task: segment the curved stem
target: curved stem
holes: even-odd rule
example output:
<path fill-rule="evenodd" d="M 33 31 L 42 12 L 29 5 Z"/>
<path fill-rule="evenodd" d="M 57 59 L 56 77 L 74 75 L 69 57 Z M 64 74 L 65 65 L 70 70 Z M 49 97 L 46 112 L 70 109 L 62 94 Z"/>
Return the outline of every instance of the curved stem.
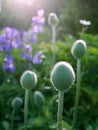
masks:
<path fill-rule="evenodd" d="M 56 37 L 56 27 L 54 26 L 52 26 L 52 40 L 53 52 L 52 61 L 53 59 L 53 66 L 55 62 L 55 49 Z"/>
<path fill-rule="evenodd" d="M 79 103 L 80 89 L 81 75 L 81 59 L 78 59 L 77 62 L 77 87 L 76 92 L 75 105 L 74 110 L 73 123 L 73 127 L 75 127 L 77 120 L 78 107 Z"/>
<path fill-rule="evenodd" d="M 14 126 L 14 121 L 15 109 L 12 110 L 12 111 L 11 124 L 11 130 L 13 130 Z"/>
<path fill-rule="evenodd" d="M 62 130 L 62 119 L 63 107 L 64 93 L 64 91 L 59 91 L 59 97 L 58 108 L 57 121 L 57 130 Z"/>
<path fill-rule="evenodd" d="M 25 98 L 24 111 L 24 120 L 25 130 L 27 130 L 27 126 L 28 116 L 28 102 L 29 94 L 29 90 L 26 89 L 25 92 Z"/>

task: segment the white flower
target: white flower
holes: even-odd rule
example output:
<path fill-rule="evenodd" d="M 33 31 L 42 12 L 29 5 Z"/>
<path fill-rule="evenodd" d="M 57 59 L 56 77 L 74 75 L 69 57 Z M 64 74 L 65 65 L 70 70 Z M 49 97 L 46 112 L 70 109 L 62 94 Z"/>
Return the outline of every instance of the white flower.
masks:
<path fill-rule="evenodd" d="M 86 20 L 81 19 L 79 20 L 80 24 L 81 24 L 85 26 L 90 26 L 91 24 L 91 22 L 90 21 L 86 21 Z"/>

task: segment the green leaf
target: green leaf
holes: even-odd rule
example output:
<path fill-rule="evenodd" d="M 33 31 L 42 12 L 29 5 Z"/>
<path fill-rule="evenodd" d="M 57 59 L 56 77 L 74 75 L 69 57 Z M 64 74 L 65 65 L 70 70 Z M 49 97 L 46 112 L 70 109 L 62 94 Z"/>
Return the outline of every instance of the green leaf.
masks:
<path fill-rule="evenodd" d="M 93 130 L 93 129 L 92 125 L 87 125 L 89 126 L 85 129 L 88 130 Z"/>
<path fill-rule="evenodd" d="M 9 123 L 7 121 L 3 121 L 2 125 L 5 130 L 8 130 L 9 128 Z"/>

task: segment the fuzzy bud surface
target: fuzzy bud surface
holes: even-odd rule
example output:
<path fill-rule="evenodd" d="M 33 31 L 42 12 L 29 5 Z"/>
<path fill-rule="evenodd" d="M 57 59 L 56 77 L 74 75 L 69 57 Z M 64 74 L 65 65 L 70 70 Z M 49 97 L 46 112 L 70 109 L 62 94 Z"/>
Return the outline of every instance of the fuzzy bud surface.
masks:
<path fill-rule="evenodd" d="M 75 79 L 75 74 L 73 69 L 72 66 L 68 63 L 64 61 L 60 61 L 62 62 L 58 62 L 54 67 L 51 73 L 51 74 L 50 78 L 51 76 L 51 81 L 53 85 L 56 90 L 65 91 L 66 91 L 70 88 L 73 83 Z"/>

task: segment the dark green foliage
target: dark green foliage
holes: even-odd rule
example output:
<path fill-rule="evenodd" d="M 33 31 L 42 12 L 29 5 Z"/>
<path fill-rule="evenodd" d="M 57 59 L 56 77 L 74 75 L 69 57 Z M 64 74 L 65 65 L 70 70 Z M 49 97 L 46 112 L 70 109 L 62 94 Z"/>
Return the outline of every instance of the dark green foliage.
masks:
<path fill-rule="evenodd" d="M 88 29 L 87 32 L 94 34 L 97 34 L 98 32 L 97 25 L 98 21 L 97 16 L 98 18 L 98 10 L 97 12 L 98 5 L 98 1 L 96 0 L 86 0 L 88 1 L 82 0 L 71 0 L 66 8 L 62 9 L 60 17 L 61 22 L 62 32 L 63 35 L 66 34 L 70 33 L 76 35 L 77 35 L 77 33 L 79 30 L 80 32 L 83 26 L 81 24 L 80 26 L 79 20 L 81 19 L 90 20 L 92 24 Z"/>
<path fill-rule="evenodd" d="M 29 117 L 28 130 L 33 130 L 31 129 L 38 130 L 56 130 L 56 125 L 57 101 L 58 97 L 57 94 L 52 87 L 51 83 L 50 82 L 50 72 L 52 68 L 52 60 L 51 62 L 53 47 L 52 49 L 51 43 L 44 43 L 42 44 L 38 44 L 38 50 L 41 49 L 45 55 L 45 59 L 44 59 L 42 64 L 41 65 L 37 65 L 31 64 L 31 68 L 30 69 L 37 73 L 38 79 L 38 83 L 36 87 L 30 92 L 29 107 Z M 88 34 L 83 34 L 82 38 L 87 44 L 87 52 L 83 58 L 82 61 L 82 72 L 81 91 L 80 96 L 79 111 L 78 128 L 75 130 L 90 130 L 88 129 L 92 128 L 95 130 L 98 128 L 98 35 L 92 36 L 94 35 Z M 2 80 L 0 87 L 0 128 L 1 130 L 6 129 L 7 126 L 9 130 L 10 130 L 11 110 L 12 110 L 11 105 L 12 100 L 16 97 L 21 97 L 23 100 L 24 96 L 24 92 L 20 84 L 20 77 L 24 71 L 25 70 L 27 69 L 28 61 L 22 60 L 21 61 L 19 50 L 17 52 L 16 50 L 12 52 L 15 59 L 16 65 L 17 70 L 15 74 L 6 73 L 2 72 L 2 65 L 3 55 L 0 54 L 1 58 L 0 59 L 0 67 L 1 65 L 0 73 L 1 71 L 0 76 Z M 76 73 L 76 60 L 75 60 L 70 52 L 73 44 L 76 40 L 76 38 L 70 35 L 66 36 L 66 42 L 62 42 L 60 41 L 56 42 L 55 55 L 56 53 L 56 62 L 61 61 L 67 61 L 71 64 L 75 71 Z M 68 127 L 68 130 L 71 130 L 72 121 L 73 115 L 76 85 L 77 84 L 75 84 L 70 91 L 66 92 L 64 96 L 64 104 L 63 119 L 64 123 L 63 124 L 63 128 Z M 23 125 L 23 108 L 24 102 L 22 106 L 20 109 L 16 114 L 14 118 L 15 125 L 14 128 L 16 130 L 23 130 L 24 126 Z M 34 102 L 34 92 L 37 91 L 41 91 L 43 94 L 45 98 L 45 108 L 41 109 L 40 107 L 36 107 L 35 103 Z"/>

